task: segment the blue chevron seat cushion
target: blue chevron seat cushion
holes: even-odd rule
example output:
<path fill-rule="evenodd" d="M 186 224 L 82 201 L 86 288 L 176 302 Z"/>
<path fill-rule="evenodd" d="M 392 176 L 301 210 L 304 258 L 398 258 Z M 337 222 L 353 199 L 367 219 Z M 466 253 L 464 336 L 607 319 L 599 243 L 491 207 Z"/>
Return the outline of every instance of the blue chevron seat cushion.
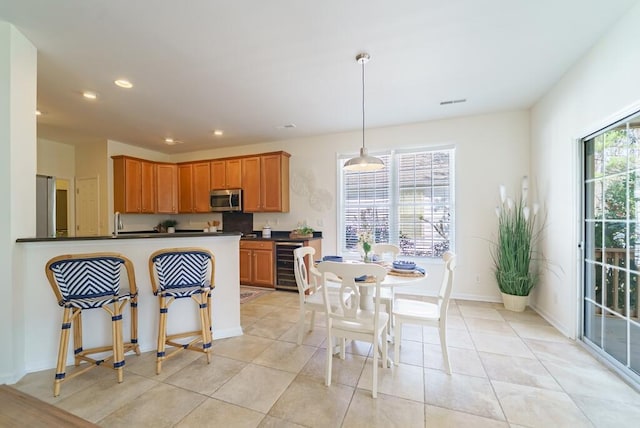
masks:
<path fill-rule="evenodd" d="M 210 286 L 207 279 L 207 271 L 210 258 L 209 254 L 198 251 L 192 251 L 190 252 L 168 252 L 157 255 L 152 260 L 156 268 L 158 280 L 159 289 L 156 294 L 161 294 L 168 297 L 188 297 L 194 294 L 203 292 L 203 289 L 208 289 Z"/>
<path fill-rule="evenodd" d="M 115 257 L 101 257 L 97 258 L 59 260 L 51 265 L 50 268 L 54 274 L 58 286 L 63 297 L 60 306 L 75 307 L 86 309 L 100 307 L 118 300 L 130 297 L 127 295 L 119 296 L 120 276 L 120 270 L 123 260 Z"/>

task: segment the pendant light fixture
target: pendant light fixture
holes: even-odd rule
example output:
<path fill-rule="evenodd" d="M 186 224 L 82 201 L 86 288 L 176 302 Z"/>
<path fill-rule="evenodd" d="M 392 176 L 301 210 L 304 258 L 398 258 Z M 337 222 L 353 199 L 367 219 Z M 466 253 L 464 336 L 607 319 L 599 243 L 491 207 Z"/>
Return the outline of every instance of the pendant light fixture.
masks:
<path fill-rule="evenodd" d="M 384 168 L 384 164 L 382 160 L 376 157 L 369 156 L 365 144 L 365 81 L 364 79 L 365 75 L 364 69 L 366 64 L 370 59 L 369 53 L 361 53 L 356 56 L 356 60 L 362 67 L 362 146 L 360 149 L 360 156 L 348 160 L 344 165 L 345 170 L 360 172 L 374 171 L 379 170 Z"/>

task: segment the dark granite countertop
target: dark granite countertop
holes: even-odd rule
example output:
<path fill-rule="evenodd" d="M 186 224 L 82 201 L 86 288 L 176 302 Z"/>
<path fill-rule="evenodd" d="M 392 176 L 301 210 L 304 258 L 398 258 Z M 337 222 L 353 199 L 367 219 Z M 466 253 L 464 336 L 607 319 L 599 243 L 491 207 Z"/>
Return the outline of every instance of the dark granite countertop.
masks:
<path fill-rule="evenodd" d="M 311 240 L 322 239 L 322 232 L 313 232 L 313 237 L 301 238 L 291 238 L 288 231 L 272 231 L 270 238 L 262 238 L 262 231 L 255 231 L 251 234 L 247 234 L 242 236 L 241 240 L 261 240 L 265 241 L 286 242 L 302 242 Z"/>
<path fill-rule="evenodd" d="M 153 231 L 127 231 L 119 232 L 118 236 L 109 235 L 103 236 L 64 237 L 51 237 L 29 238 L 21 238 L 16 240 L 16 242 L 62 242 L 75 241 L 100 240 L 142 239 L 165 238 L 207 237 L 232 236 L 240 236 L 241 232 L 207 232 L 191 230 L 181 230 L 174 233 L 160 233 Z"/>

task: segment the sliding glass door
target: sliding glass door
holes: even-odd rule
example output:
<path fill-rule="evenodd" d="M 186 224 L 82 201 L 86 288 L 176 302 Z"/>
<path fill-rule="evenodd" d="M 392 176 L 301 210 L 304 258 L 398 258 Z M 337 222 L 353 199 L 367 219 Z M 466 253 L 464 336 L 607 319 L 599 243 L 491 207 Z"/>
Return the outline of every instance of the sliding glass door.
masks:
<path fill-rule="evenodd" d="M 583 304 L 583 340 L 599 351 L 630 376 L 640 382 L 640 321 L 638 313 L 640 264 L 640 230 L 639 226 L 640 206 L 640 115 L 636 115 L 584 140 L 584 180 L 583 184 L 584 200 L 584 240 L 585 244 Z"/>

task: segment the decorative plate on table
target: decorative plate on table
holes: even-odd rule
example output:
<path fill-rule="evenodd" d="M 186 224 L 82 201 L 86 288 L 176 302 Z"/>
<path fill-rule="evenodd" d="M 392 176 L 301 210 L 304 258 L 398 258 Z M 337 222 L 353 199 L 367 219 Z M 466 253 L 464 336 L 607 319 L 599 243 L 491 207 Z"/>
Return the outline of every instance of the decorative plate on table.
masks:
<path fill-rule="evenodd" d="M 394 261 L 392 265 L 392 269 L 398 271 L 411 271 L 415 270 L 416 266 L 415 262 L 398 260 Z"/>

